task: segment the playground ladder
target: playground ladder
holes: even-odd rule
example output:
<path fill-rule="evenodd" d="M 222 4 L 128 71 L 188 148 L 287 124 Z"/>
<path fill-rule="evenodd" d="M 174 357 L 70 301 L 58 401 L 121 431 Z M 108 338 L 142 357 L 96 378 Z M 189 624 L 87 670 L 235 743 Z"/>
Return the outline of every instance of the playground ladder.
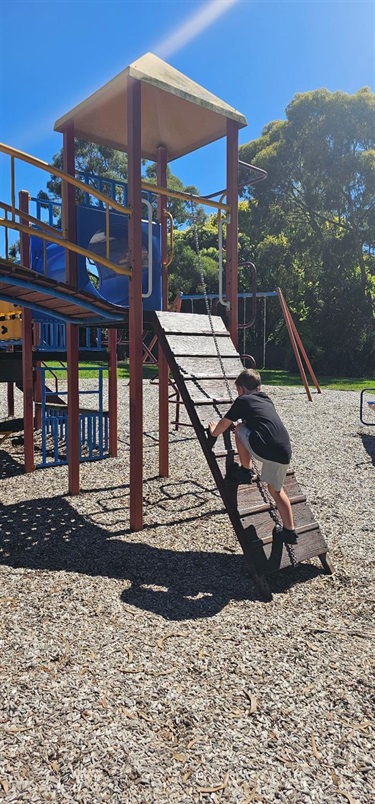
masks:
<path fill-rule="evenodd" d="M 272 596 L 266 576 L 283 568 L 317 556 L 328 574 L 332 572 L 327 556 L 327 546 L 292 470 L 288 472 L 285 488 L 292 505 L 298 539 L 297 544 L 291 548 L 272 536 L 274 521 L 272 517 L 274 506 L 262 496 L 261 485 L 256 483 L 240 486 L 225 480 L 226 469 L 236 459 L 229 429 L 223 436 L 224 448 L 219 448 L 219 443 L 208 434 L 207 428 L 209 420 L 221 418 L 233 402 L 228 395 L 228 380 L 233 389 L 235 398 L 234 381 L 244 367 L 221 317 L 169 312 L 154 312 L 154 325 L 159 344 L 164 352 L 175 382 L 194 428 L 255 583 L 264 598 L 270 600 Z M 221 348 L 219 358 L 216 344 Z"/>

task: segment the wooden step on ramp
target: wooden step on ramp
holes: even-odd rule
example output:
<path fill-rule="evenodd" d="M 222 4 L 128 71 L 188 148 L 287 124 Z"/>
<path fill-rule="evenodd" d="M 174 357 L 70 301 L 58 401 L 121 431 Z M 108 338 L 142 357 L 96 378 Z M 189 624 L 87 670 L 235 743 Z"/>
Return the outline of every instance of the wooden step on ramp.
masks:
<path fill-rule="evenodd" d="M 317 556 L 328 574 L 332 571 L 327 555 L 327 546 L 292 470 L 288 471 L 285 488 L 292 505 L 298 539 L 296 545 L 288 546 L 273 536 L 275 508 L 259 482 L 240 486 L 225 479 L 227 468 L 235 459 L 234 439 L 228 429 L 218 441 L 210 436 L 207 429 L 209 421 L 224 415 L 237 395 L 234 380 L 244 367 L 221 318 L 217 316 L 210 317 L 205 315 L 164 312 L 154 312 L 155 331 L 190 419 L 202 448 L 256 585 L 266 599 L 271 600 L 272 596 L 266 576 L 283 568 Z"/>

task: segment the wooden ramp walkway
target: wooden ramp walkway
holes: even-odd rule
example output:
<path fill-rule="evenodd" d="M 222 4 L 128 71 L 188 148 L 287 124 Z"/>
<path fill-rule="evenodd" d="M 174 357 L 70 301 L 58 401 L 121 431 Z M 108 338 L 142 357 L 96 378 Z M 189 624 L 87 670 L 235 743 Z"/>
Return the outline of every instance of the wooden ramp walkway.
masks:
<path fill-rule="evenodd" d="M 273 599 L 266 576 L 287 566 L 295 566 L 302 561 L 317 556 L 328 574 L 332 572 L 327 556 L 327 546 L 292 470 L 288 472 L 285 488 L 292 505 L 298 539 L 296 545 L 289 546 L 272 537 L 274 506 L 265 493 L 262 484 L 240 485 L 225 480 L 227 468 L 236 458 L 234 439 L 229 430 L 220 439 L 213 439 L 208 433 L 207 428 L 209 420 L 216 420 L 224 415 L 231 403 L 230 393 L 236 398 L 234 381 L 244 367 L 221 318 L 202 315 L 165 312 L 154 312 L 154 325 L 160 346 L 165 354 L 175 381 L 217 486 L 254 580 L 259 590 L 267 600 Z"/>

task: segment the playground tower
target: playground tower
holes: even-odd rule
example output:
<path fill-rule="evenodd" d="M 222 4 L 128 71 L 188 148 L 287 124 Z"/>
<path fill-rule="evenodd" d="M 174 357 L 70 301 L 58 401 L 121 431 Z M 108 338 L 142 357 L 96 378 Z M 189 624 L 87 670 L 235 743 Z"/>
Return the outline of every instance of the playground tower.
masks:
<path fill-rule="evenodd" d="M 158 188 L 166 188 L 166 171 L 168 162 L 188 154 L 223 137 L 227 140 L 226 161 L 227 189 L 226 202 L 230 209 L 226 248 L 226 297 L 229 303 L 229 330 L 235 343 L 237 338 L 238 171 L 238 132 L 246 123 L 246 118 L 233 108 L 150 52 L 131 64 L 118 75 L 56 121 L 55 130 L 63 134 L 64 166 L 66 172 L 74 174 L 74 137 L 80 138 L 128 153 L 128 204 L 132 211 L 129 222 L 129 245 L 131 274 L 129 282 L 130 442 L 130 511 L 131 527 L 136 531 L 143 527 L 142 493 L 143 477 L 142 332 L 142 298 L 141 278 L 142 256 L 141 227 L 141 159 L 145 158 L 156 162 Z M 160 382 L 159 409 L 159 470 L 161 476 L 168 476 L 168 369 L 165 358 L 161 357 L 159 369 Z M 165 211 L 167 195 L 159 194 L 159 217 L 162 229 L 162 265 L 166 264 L 167 235 Z M 68 339 L 68 359 L 72 370 L 78 361 L 78 339 L 71 333 Z M 164 270 L 162 280 L 163 309 L 167 309 L 167 276 Z M 72 196 L 68 227 L 75 228 L 74 200 Z M 70 255 L 70 282 L 75 282 L 75 255 Z M 77 458 L 72 473 L 79 473 Z"/>

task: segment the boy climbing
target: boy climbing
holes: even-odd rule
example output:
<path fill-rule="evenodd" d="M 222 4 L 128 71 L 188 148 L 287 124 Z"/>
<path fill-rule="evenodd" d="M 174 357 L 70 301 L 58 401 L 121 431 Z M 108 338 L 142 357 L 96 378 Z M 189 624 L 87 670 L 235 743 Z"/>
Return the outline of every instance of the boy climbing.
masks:
<path fill-rule="evenodd" d="M 267 484 L 269 492 L 274 500 L 283 524 L 282 529 L 276 526 L 272 534 L 290 544 L 296 544 L 297 536 L 295 530 L 291 503 L 283 487 L 291 457 L 291 447 L 289 435 L 274 406 L 273 402 L 261 389 L 261 378 L 258 371 L 251 369 L 243 369 L 235 381 L 238 396 L 227 413 L 218 423 L 209 422 L 209 432 L 215 438 L 223 433 L 236 422 L 235 435 L 236 445 L 241 465 L 234 464 L 227 478 L 239 484 L 250 484 L 256 474 L 253 469 L 252 458 L 262 463 L 260 480 Z"/>

